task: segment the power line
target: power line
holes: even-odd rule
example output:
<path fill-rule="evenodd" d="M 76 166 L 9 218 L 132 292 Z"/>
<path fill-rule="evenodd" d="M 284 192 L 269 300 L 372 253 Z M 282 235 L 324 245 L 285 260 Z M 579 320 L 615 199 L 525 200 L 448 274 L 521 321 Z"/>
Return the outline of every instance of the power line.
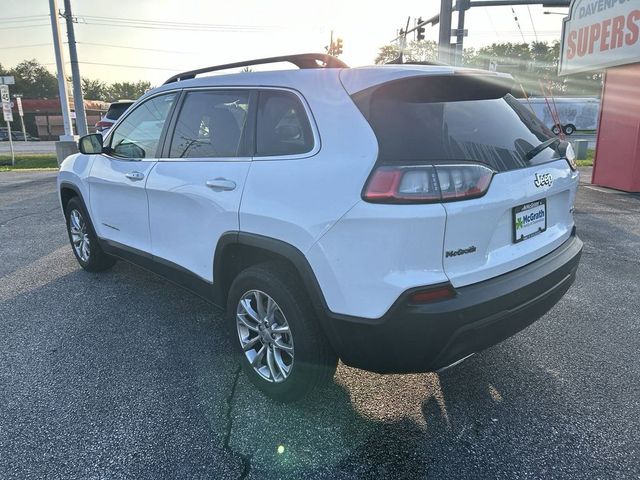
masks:
<path fill-rule="evenodd" d="M 82 25 L 99 26 L 126 28 L 131 28 L 153 30 L 191 31 L 196 32 L 200 31 L 205 32 L 212 32 L 214 31 L 232 33 L 236 32 L 249 33 L 258 33 L 262 30 L 254 29 L 256 30 L 223 28 L 188 28 L 169 26 L 143 25 L 135 24 L 102 23 L 91 21 L 87 21 L 78 24 Z"/>
<path fill-rule="evenodd" d="M 103 47 L 114 48 L 129 49 L 147 51 L 151 51 L 163 53 L 188 54 L 193 54 L 197 52 L 180 51 L 151 48 L 136 47 L 121 45 L 87 42 L 76 42 L 77 44 L 82 45 Z M 51 43 L 41 43 L 37 44 L 14 45 L 10 46 L 2 47 L 2 49 L 16 49 L 25 48 L 40 47 L 51 46 Z"/>
<path fill-rule="evenodd" d="M 114 48 L 129 49 L 135 50 L 150 51 L 165 53 L 186 54 L 190 54 L 195 52 L 180 51 L 170 50 L 151 48 L 137 47 L 120 45 L 100 43 L 86 42 L 75 42 L 80 45 L 94 46 Z"/>
<path fill-rule="evenodd" d="M 113 64 L 109 63 L 89 62 L 85 62 L 81 61 L 80 64 L 85 65 L 90 65 L 105 66 L 123 68 L 129 68 L 149 70 L 157 70 L 169 72 L 178 72 L 187 70 L 189 69 L 170 69 L 158 67 L 153 67 L 145 66 Z M 50 63 L 44 63 L 41 65 L 48 66 L 54 66 L 55 63 L 48 62 Z M 65 64 L 69 64 L 70 62 L 66 60 Z"/>
<path fill-rule="evenodd" d="M 531 23 L 533 30 L 535 34 L 536 42 L 538 41 L 537 33 L 535 27 L 535 26 L 531 12 L 530 6 L 528 5 L 527 4 L 527 8 Z"/>
<path fill-rule="evenodd" d="M 80 24 L 95 26 L 101 26 L 155 30 L 192 31 L 198 31 L 241 32 L 248 33 L 266 31 L 271 31 L 281 27 L 264 26 L 254 25 L 241 25 L 190 23 L 184 22 L 154 21 L 135 19 L 129 19 L 114 17 L 78 16 Z"/>
<path fill-rule="evenodd" d="M 0 26 L 16 24 L 17 25 L 26 23 L 30 23 L 44 21 L 44 19 L 28 18 L 20 20 L 5 20 L 7 21 L 0 20 Z"/>
<path fill-rule="evenodd" d="M 95 20 L 102 22 L 129 24 L 151 25 L 158 26 L 165 26 L 192 28 L 230 29 L 237 30 L 235 29 L 249 30 L 253 29 L 262 30 L 273 29 L 278 27 L 259 25 L 225 24 L 212 24 L 192 22 L 180 22 L 160 20 L 135 19 L 129 18 L 115 17 L 95 16 L 87 15 L 89 16 L 79 16 L 84 19 Z"/>
<path fill-rule="evenodd" d="M 152 67 L 132 65 L 120 64 L 103 63 L 95 62 L 78 62 L 81 64 L 91 65 L 106 66 L 125 68 L 143 69 L 152 70 L 156 70 L 172 72 L 184 71 L 189 69 L 175 68 L 170 69 L 159 67 Z"/>
<path fill-rule="evenodd" d="M 29 28 L 33 28 L 37 27 L 50 26 L 49 22 L 45 24 L 40 24 L 24 25 L 4 27 L 2 27 L 2 30 L 16 29 Z"/>
<path fill-rule="evenodd" d="M 40 43 L 42 44 L 37 44 L 19 45 L 2 47 L 3 50 L 10 49 L 23 48 L 38 47 L 47 46 L 51 46 L 51 43 Z"/>
<path fill-rule="evenodd" d="M 5 17 L 0 17 L 0 23 L 10 22 L 11 23 L 15 21 L 16 22 L 27 21 L 26 19 L 32 19 L 39 18 L 48 17 L 48 15 L 25 15 L 27 16 Z"/>
<path fill-rule="evenodd" d="M 487 9 L 486 8 L 482 10 L 485 12 L 485 13 L 495 34 L 498 39 L 500 38 L 500 34 L 499 34 Z"/>

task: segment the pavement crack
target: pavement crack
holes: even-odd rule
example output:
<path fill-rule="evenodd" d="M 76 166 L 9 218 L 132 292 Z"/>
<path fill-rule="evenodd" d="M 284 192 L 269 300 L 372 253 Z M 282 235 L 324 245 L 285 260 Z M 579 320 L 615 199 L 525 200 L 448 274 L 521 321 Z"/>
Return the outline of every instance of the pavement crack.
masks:
<path fill-rule="evenodd" d="M 225 413 L 226 423 L 225 433 L 223 443 L 223 449 L 233 455 L 238 455 L 242 462 L 242 470 L 238 479 L 241 480 L 247 478 L 251 469 L 251 460 L 249 456 L 233 450 L 230 446 L 231 436 L 233 428 L 233 409 L 236 391 L 241 372 L 241 366 L 238 364 L 233 374 L 233 379 L 229 394 L 226 399 L 227 409 Z"/>
<path fill-rule="evenodd" d="M 55 207 L 55 208 L 49 210 L 37 212 L 28 213 L 15 216 L 4 221 L 4 222 L 0 223 L 0 227 L 3 227 L 12 222 L 16 220 L 32 216 L 35 216 L 43 214 L 48 214 L 53 212 L 54 211 L 59 209 L 59 207 Z"/>

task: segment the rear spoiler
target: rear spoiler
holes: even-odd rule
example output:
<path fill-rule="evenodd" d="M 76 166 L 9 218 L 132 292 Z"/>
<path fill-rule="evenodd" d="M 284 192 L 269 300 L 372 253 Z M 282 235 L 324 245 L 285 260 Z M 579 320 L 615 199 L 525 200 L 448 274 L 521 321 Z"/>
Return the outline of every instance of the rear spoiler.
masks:
<path fill-rule="evenodd" d="M 469 76 L 479 77 L 493 83 L 506 84 L 513 84 L 513 77 L 508 74 L 477 69 L 460 68 L 444 65 L 425 65 L 411 64 L 395 65 L 391 64 L 380 66 L 345 69 L 340 72 L 340 79 L 346 91 L 351 95 L 392 82 L 404 80 L 415 77 L 423 77 L 425 80 L 432 77 Z"/>

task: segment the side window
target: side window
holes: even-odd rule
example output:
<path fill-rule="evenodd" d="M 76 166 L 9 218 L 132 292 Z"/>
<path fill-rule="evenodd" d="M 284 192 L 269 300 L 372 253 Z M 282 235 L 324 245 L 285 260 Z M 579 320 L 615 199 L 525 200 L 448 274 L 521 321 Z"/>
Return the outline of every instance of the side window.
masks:
<path fill-rule="evenodd" d="M 236 91 L 201 91 L 188 93 L 178 115 L 170 149 L 170 158 L 193 158 L 238 157 L 242 150 L 243 135 L 247 120 L 250 93 L 247 89 Z"/>
<path fill-rule="evenodd" d="M 111 135 L 110 147 L 114 155 L 125 158 L 135 159 L 156 157 L 159 143 L 165 121 L 176 97 L 176 93 L 172 93 L 155 97 L 146 101 L 128 114 Z"/>
<path fill-rule="evenodd" d="M 261 91 L 258 110 L 256 144 L 256 156 L 275 156 L 307 153 L 313 149 L 313 134 L 304 108 L 298 97 L 292 93 L 279 91 Z"/>

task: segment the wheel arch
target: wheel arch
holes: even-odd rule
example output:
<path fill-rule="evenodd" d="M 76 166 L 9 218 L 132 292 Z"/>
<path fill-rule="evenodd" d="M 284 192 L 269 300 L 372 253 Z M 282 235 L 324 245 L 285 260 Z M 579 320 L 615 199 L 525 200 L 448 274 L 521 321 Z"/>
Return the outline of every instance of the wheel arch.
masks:
<path fill-rule="evenodd" d="M 61 204 L 63 211 L 66 211 L 66 207 L 70 199 L 74 197 L 79 197 L 80 201 L 82 202 L 86 209 L 87 205 L 80 190 L 75 184 L 65 181 L 60 183 L 59 190 L 59 195 Z"/>
<path fill-rule="evenodd" d="M 228 232 L 222 235 L 218 243 L 214 257 L 213 276 L 214 296 L 215 302 L 219 305 L 226 305 L 226 300 L 229 289 L 234 279 L 241 271 L 250 266 L 271 261 L 275 261 L 286 265 L 302 284 L 308 296 L 320 325 L 332 345 L 335 338 L 329 322 L 328 307 L 315 274 L 305 255 L 296 247 L 286 242 L 270 237 L 244 232 Z"/>

